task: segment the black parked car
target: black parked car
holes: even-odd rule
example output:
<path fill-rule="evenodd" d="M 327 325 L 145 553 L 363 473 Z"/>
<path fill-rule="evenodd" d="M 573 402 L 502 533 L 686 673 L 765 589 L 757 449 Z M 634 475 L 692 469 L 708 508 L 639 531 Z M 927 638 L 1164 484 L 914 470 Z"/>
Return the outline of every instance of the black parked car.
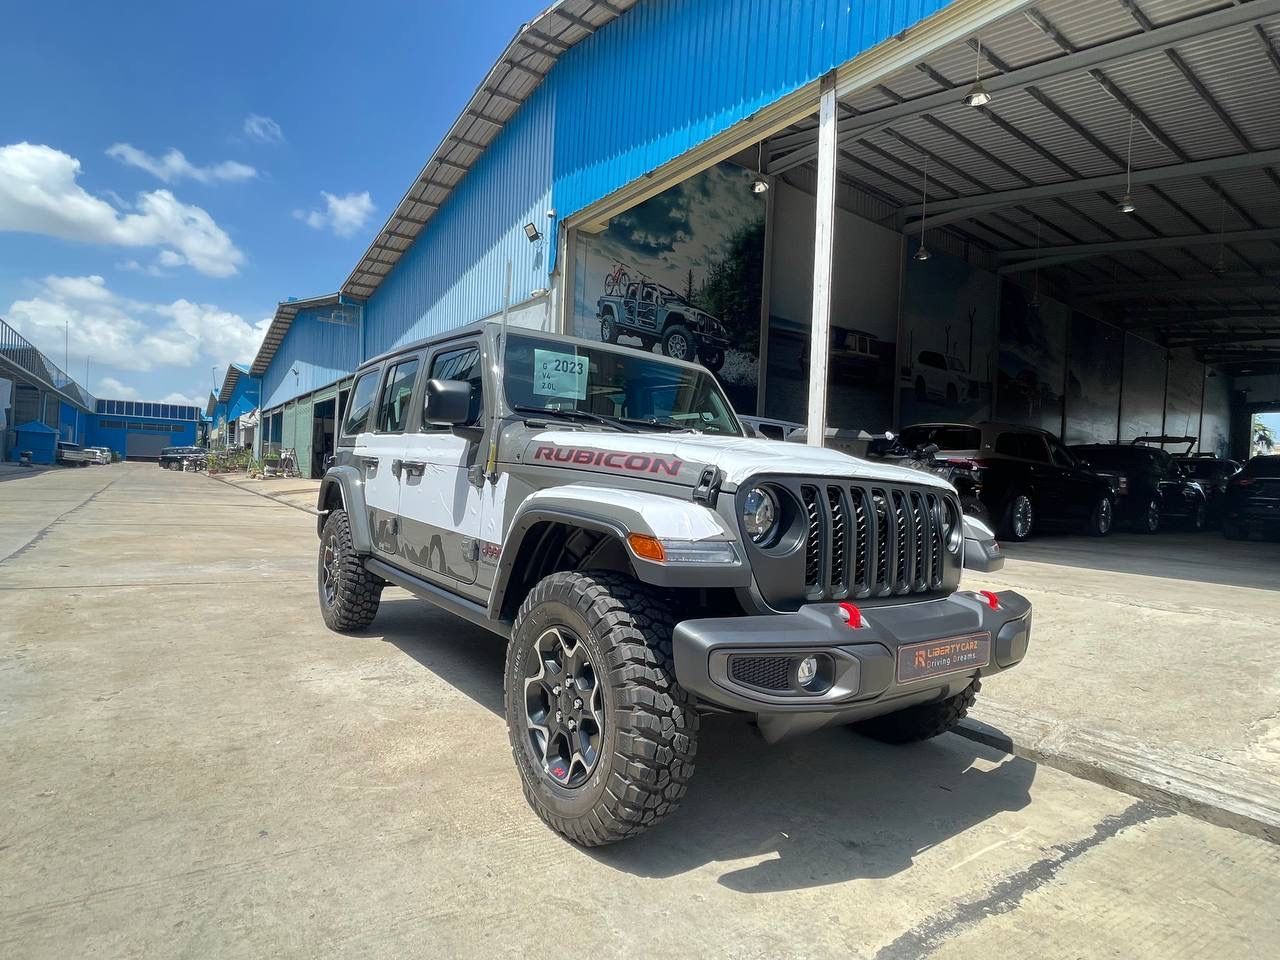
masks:
<path fill-rule="evenodd" d="M 1169 453 L 1161 449 L 1142 445 L 1136 441 L 1130 445 L 1098 444 L 1073 446 L 1069 449 L 1095 469 L 1122 474 L 1127 481 L 1125 493 L 1117 499 L 1117 522 L 1138 532 L 1154 534 L 1170 520 L 1182 521 L 1195 530 L 1203 529 L 1208 521 L 1207 498 L 1199 483 L 1190 478 Z"/>
<path fill-rule="evenodd" d="M 1174 458 L 1191 479 L 1199 483 L 1206 495 L 1210 522 L 1217 523 L 1221 519 L 1229 482 L 1244 466 L 1238 461 L 1227 459 L 1221 459 L 1211 455 L 1186 456 Z"/>
<path fill-rule="evenodd" d="M 182 471 L 186 462 L 195 462 L 200 465 L 207 457 L 207 449 L 196 446 L 177 446 L 163 448 L 157 464 L 162 468 Z"/>
<path fill-rule="evenodd" d="M 911 448 L 937 444 L 938 458 L 968 469 L 962 480 L 969 489 L 957 488 L 962 497 L 972 495 L 981 501 L 1005 538 L 1022 542 L 1043 526 L 1074 527 L 1096 536 L 1104 536 L 1112 530 L 1115 496 L 1111 481 L 1085 466 L 1052 434 L 1035 428 L 990 422 L 977 424 L 927 423 L 906 427 L 901 434 L 902 443 Z"/>
<path fill-rule="evenodd" d="M 1223 532 L 1228 539 L 1245 539 L 1255 530 L 1272 537 L 1280 535 L 1280 455 L 1255 456 L 1247 462 L 1242 470 L 1229 481 L 1224 501 Z"/>

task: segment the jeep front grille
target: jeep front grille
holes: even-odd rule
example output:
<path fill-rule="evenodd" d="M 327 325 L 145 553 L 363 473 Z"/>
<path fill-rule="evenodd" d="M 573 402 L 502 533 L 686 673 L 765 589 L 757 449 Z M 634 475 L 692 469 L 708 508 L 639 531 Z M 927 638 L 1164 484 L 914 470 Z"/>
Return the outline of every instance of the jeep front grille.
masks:
<path fill-rule="evenodd" d="M 827 483 L 821 486 L 804 484 L 800 489 L 806 516 L 805 585 L 807 600 L 855 599 L 929 592 L 943 587 L 945 575 L 944 493 L 907 487 L 846 485 Z"/>

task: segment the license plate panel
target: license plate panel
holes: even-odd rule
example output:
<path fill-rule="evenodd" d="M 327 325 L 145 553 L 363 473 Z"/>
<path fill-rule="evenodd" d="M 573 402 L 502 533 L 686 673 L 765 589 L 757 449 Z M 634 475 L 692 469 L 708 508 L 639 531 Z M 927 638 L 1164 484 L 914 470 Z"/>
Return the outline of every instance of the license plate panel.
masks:
<path fill-rule="evenodd" d="M 896 672 L 897 682 L 901 684 L 925 680 L 960 672 L 970 672 L 989 665 L 990 659 L 991 637 L 989 631 L 961 636 L 920 642 L 899 646 L 897 653 Z"/>

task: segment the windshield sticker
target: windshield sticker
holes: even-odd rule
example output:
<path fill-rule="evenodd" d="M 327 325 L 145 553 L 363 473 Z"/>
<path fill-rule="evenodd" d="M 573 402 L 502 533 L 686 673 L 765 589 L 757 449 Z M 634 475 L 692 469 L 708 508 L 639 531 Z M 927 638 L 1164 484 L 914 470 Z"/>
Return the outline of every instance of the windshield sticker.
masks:
<path fill-rule="evenodd" d="M 589 360 L 572 353 L 534 348 L 534 376 L 533 393 L 538 396 L 547 396 L 578 400 L 586 400 Z"/>

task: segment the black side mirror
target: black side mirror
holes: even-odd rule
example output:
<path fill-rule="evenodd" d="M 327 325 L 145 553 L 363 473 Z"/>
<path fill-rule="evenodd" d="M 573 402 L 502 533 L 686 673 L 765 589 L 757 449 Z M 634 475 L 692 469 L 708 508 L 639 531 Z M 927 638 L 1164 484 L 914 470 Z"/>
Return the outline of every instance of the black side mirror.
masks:
<path fill-rule="evenodd" d="M 432 379 L 427 381 L 424 408 L 424 418 L 429 423 L 454 427 L 465 425 L 471 418 L 471 401 L 472 387 L 469 381 Z"/>

